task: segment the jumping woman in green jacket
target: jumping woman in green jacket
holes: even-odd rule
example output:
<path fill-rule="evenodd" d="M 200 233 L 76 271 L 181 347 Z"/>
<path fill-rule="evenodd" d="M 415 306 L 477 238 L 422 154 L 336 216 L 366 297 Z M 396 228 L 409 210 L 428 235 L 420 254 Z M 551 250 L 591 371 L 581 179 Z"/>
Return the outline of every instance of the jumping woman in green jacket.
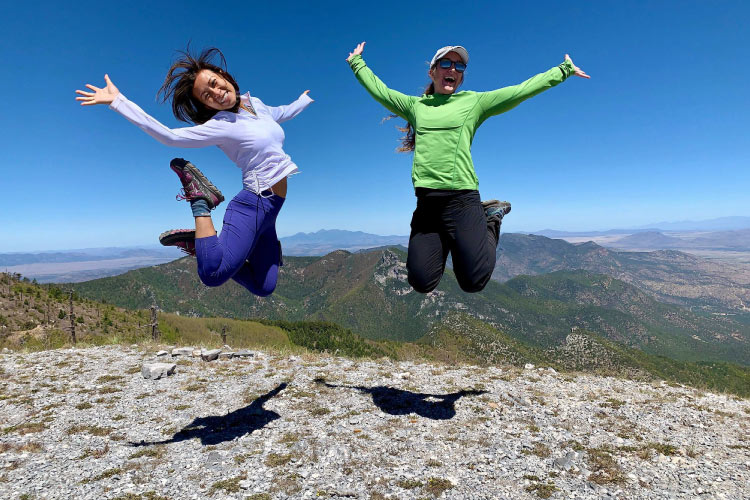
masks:
<path fill-rule="evenodd" d="M 455 91 L 462 83 L 469 57 L 465 47 L 449 46 L 439 49 L 430 63 L 429 76 L 432 81 L 422 97 L 409 96 L 390 89 L 367 67 L 362 57 L 365 42 L 361 42 L 346 58 L 356 77 L 377 102 L 407 121 L 401 151 L 414 151 L 412 179 L 418 204 L 412 218 L 407 262 L 408 280 L 414 289 L 422 293 L 430 292 L 437 286 L 443 274 L 448 253 L 452 254 L 454 271 L 459 284 L 465 292 L 480 292 L 489 280 L 495 265 L 495 255 L 503 216 L 510 212 L 510 203 L 493 200 L 481 203 L 470 148 L 476 129 L 489 117 L 508 111 L 527 99 L 562 82 L 571 75 L 588 78 L 587 74 L 574 65 L 567 54 L 563 63 L 520 84 L 488 92 Z"/>

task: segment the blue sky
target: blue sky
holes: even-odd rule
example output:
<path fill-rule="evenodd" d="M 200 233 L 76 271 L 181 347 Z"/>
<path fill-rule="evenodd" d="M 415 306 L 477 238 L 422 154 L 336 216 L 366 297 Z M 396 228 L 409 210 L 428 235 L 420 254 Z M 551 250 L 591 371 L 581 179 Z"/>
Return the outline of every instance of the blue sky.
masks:
<path fill-rule="evenodd" d="M 411 156 L 396 153 L 398 120 L 380 123 L 387 114 L 357 83 L 344 60 L 358 41 L 366 40 L 365 61 L 392 88 L 417 95 L 427 82 L 427 63 L 436 49 L 447 44 L 463 44 L 472 56 L 463 88 L 480 91 L 516 84 L 561 62 L 567 52 L 592 80 L 574 78 L 485 123 L 475 136 L 473 154 L 483 198 L 510 199 L 514 209 L 503 224 L 506 231 L 607 229 L 667 221 L 750 214 L 750 144 L 747 49 L 750 45 L 750 3 L 743 1 L 653 1 L 428 2 L 142 2 L 137 0 L 117 5 L 46 2 L 6 7 L 0 23 L 0 41 L 7 71 L 0 84 L 5 101 L 0 131 L 4 153 L 1 168 L 5 213 L 0 231 L 0 252 L 151 244 L 164 229 L 192 226 L 188 204 L 173 200 L 180 184 L 167 165 L 177 155 L 193 160 L 230 198 L 241 188 L 240 170 L 217 148 L 183 150 L 162 146 L 105 106 L 80 108 L 73 92 L 88 82 L 101 86 L 106 71 L 123 93 L 169 127 L 183 126 L 154 97 L 178 48 L 219 46 L 240 86 L 273 106 L 288 103 L 308 88 L 316 102 L 287 125 L 285 148 L 302 170 L 290 179 L 288 199 L 277 223 L 280 236 L 334 228 L 385 234 L 407 234 L 415 202 L 410 177 Z M 224 211 L 220 208 L 213 219 L 218 227 Z"/>

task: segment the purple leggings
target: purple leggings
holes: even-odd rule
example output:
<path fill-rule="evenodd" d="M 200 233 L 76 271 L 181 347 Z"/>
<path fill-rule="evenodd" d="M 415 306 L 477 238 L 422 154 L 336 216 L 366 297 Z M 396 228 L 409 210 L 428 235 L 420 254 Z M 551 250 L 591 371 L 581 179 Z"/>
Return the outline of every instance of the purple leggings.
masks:
<path fill-rule="evenodd" d="M 196 255 L 200 280 L 207 286 L 219 286 L 231 278 L 254 294 L 260 296 L 268 296 L 275 290 L 278 276 L 278 269 L 281 263 L 281 249 L 275 229 L 276 219 L 285 199 L 275 195 L 264 197 L 244 189 L 229 202 L 226 210 L 220 235 L 196 239 Z"/>

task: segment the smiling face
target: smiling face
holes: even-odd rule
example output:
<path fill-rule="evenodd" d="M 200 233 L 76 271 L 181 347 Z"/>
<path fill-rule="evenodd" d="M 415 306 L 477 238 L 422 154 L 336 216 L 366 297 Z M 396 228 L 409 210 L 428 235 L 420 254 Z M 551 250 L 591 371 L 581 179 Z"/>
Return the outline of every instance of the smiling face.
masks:
<path fill-rule="evenodd" d="M 435 93 L 440 94 L 453 94 L 462 82 L 463 78 L 463 74 L 456 71 L 454 65 L 447 69 L 441 68 L 437 63 L 428 73 L 434 85 Z M 463 61 L 457 52 L 450 51 L 440 59 L 448 59 L 454 62 L 462 63 Z"/>
<path fill-rule="evenodd" d="M 233 108 L 238 97 L 233 85 L 218 73 L 207 69 L 203 69 L 196 76 L 192 92 L 193 96 L 208 108 L 219 111 Z"/>

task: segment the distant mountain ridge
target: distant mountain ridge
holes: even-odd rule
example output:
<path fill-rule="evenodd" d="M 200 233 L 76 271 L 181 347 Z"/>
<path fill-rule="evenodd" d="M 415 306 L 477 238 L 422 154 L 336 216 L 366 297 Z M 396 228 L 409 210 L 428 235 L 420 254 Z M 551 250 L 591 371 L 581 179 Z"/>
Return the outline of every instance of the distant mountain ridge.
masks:
<path fill-rule="evenodd" d="M 560 239 L 550 239 L 541 235 L 502 234 L 496 255 L 496 267 L 493 273 L 493 279 L 504 282 L 520 275 L 537 275 L 566 270 L 581 270 L 608 275 L 636 286 L 662 301 L 719 313 L 750 311 L 750 270 L 732 266 L 672 250 L 664 250 L 649 252 L 620 252 L 606 248 L 591 242 L 572 244 Z"/>
<path fill-rule="evenodd" d="M 336 250 L 356 251 L 374 247 L 380 247 L 392 245 L 408 245 L 408 236 L 398 236 L 394 235 L 384 236 L 357 231 L 337 230 L 321 230 L 310 233 L 300 233 L 287 237 L 280 238 L 285 255 L 295 256 L 324 255 Z"/>
<path fill-rule="evenodd" d="M 750 217 L 746 216 L 729 216 L 699 221 L 662 222 L 629 228 L 617 228 L 606 230 L 593 230 L 589 231 L 583 230 L 574 231 L 570 230 L 558 230 L 546 229 L 524 232 L 527 234 L 535 234 L 550 237 L 599 236 L 617 234 L 630 234 L 642 232 L 697 231 L 708 231 L 712 232 L 750 229 Z"/>
<path fill-rule="evenodd" d="M 339 250 L 322 257 L 290 257 L 286 259 L 276 293 L 266 298 L 254 297 L 233 282 L 212 290 L 200 284 L 195 271 L 195 262 L 187 258 L 159 266 L 132 271 L 124 275 L 74 285 L 76 291 L 85 297 L 107 301 L 126 308 L 145 308 L 156 302 L 164 310 L 189 315 L 296 320 L 322 320 L 335 322 L 369 339 L 418 340 L 452 312 L 463 312 L 504 332 L 527 345 L 545 348 L 560 345 L 574 325 L 646 352 L 686 360 L 713 360 L 750 364 L 750 335 L 747 325 L 727 316 L 706 317 L 672 305 L 659 303 L 650 295 L 633 286 L 608 276 L 582 271 L 562 271 L 541 276 L 520 276 L 504 284 L 491 282 L 481 294 L 466 294 L 460 290 L 451 271 L 447 271 L 438 289 L 427 296 L 414 292 L 406 281 L 405 254 L 396 249 L 353 254 Z"/>

